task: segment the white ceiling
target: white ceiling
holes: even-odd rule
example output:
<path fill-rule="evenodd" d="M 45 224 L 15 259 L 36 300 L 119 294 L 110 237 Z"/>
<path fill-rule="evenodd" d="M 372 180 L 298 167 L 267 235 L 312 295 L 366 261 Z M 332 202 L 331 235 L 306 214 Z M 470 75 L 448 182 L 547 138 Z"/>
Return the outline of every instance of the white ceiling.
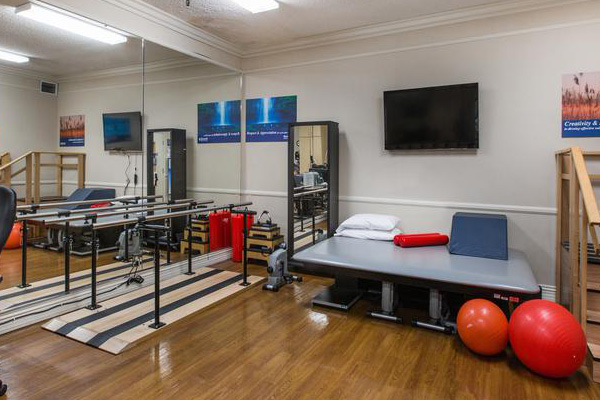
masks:
<path fill-rule="evenodd" d="M 278 0 L 280 5 L 279 9 L 257 14 L 253 14 L 239 6 L 232 0 L 191 0 L 191 5 L 187 8 L 185 0 L 143 0 L 143 1 L 234 44 L 247 51 L 275 45 L 290 44 L 299 39 L 361 27 L 409 19 L 485 5 L 520 2 L 517 0 L 505 1 L 501 0 Z"/>
<path fill-rule="evenodd" d="M 112 46 L 82 37 L 15 15 L 14 8 L 5 4 L 23 3 L 24 0 L 0 0 L 0 49 L 24 55 L 30 57 L 31 61 L 26 64 L 17 64 L 0 61 L 0 66 L 6 66 L 42 75 L 57 77 L 103 70 L 133 66 L 142 64 L 142 43 L 139 38 L 130 36 L 127 43 Z M 152 62 L 183 58 L 188 58 L 179 53 L 151 43 L 147 43 L 146 50 L 146 62 Z"/>

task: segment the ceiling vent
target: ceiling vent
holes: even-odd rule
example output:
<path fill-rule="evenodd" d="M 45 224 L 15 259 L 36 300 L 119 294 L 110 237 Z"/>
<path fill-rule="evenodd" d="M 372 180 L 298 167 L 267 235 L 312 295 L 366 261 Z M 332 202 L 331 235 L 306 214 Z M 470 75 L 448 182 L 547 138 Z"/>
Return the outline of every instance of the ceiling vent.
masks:
<path fill-rule="evenodd" d="M 40 81 L 40 92 L 45 93 L 53 95 L 57 95 L 58 93 L 58 84 L 56 83 L 45 81 Z"/>

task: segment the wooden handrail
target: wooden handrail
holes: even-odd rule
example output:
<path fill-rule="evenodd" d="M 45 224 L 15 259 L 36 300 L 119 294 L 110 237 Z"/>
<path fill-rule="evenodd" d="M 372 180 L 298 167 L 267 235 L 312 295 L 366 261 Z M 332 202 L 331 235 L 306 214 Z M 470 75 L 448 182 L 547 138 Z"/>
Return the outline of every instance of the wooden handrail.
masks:
<path fill-rule="evenodd" d="M 589 224 L 594 225 L 600 225 L 600 214 L 591 182 L 590 176 L 587 170 L 583 153 L 579 147 L 571 147 L 571 152 L 573 163 L 577 176 L 583 201 Z"/>
<path fill-rule="evenodd" d="M 42 168 L 54 168 L 56 172 L 56 196 L 62 196 L 63 176 L 64 172 L 70 170 L 77 170 L 77 188 L 85 188 L 86 153 L 47 151 L 29 151 L 13 160 L 4 164 L 0 163 L 0 183 L 10 187 L 12 178 L 23 173 L 25 174 L 25 202 L 30 204 L 35 202 L 37 204 L 41 202 L 41 172 Z M 54 162 L 42 162 L 42 156 L 49 156 L 54 157 Z M 19 170 L 14 171 L 13 166 L 22 161 L 26 161 Z M 76 157 L 76 162 L 64 163 L 65 159 L 70 159 Z"/>
<path fill-rule="evenodd" d="M 18 162 L 30 156 L 35 152 L 32 151 L 30 151 L 18 157 L 7 164 L 0 166 L 0 172 L 4 170 L 9 168 Z"/>

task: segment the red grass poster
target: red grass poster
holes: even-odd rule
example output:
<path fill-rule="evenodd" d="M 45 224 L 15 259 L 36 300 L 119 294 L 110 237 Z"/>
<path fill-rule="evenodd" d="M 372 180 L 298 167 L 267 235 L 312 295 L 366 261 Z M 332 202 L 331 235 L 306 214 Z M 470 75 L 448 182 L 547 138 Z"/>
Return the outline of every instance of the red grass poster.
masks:
<path fill-rule="evenodd" d="M 600 137 L 600 72 L 593 73 L 582 73 L 563 75 L 562 82 L 562 137 Z"/>
<path fill-rule="evenodd" d="M 64 116 L 60 117 L 60 147 L 80 147 L 85 145 L 85 115 L 77 115 L 75 116 Z"/>

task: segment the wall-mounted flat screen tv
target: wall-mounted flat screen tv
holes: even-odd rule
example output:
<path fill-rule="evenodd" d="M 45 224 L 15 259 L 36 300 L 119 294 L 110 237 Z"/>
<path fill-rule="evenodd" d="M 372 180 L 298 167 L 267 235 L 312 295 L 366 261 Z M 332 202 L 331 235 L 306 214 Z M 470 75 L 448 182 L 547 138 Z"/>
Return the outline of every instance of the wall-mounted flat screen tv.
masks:
<path fill-rule="evenodd" d="M 129 112 L 125 113 L 121 113 L 103 114 L 104 147 L 106 151 L 142 151 L 142 117 L 141 112 Z"/>
<path fill-rule="evenodd" d="M 385 150 L 468 149 L 477 149 L 479 145 L 478 96 L 478 83 L 466 84 L 391 91 L 384 92 L 385 134 Z"/>

